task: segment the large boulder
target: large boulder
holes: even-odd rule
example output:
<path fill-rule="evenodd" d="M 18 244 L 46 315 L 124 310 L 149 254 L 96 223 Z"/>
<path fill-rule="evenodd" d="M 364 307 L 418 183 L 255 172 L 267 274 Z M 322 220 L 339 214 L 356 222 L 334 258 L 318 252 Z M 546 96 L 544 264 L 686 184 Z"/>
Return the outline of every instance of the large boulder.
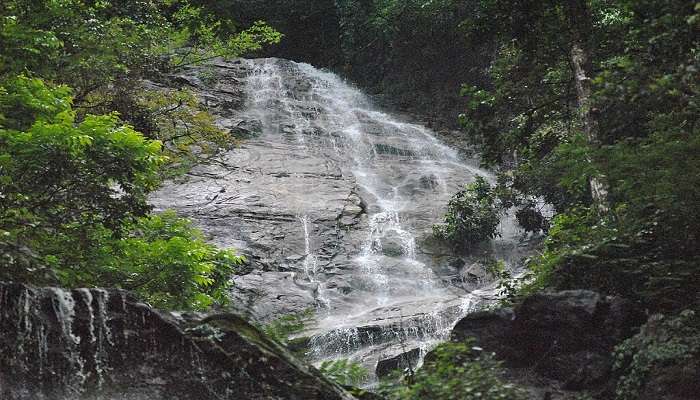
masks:
<path fill-rule="evenodd" d="M 451 336 L 451 341 L 466 341 L 473 337 L 480 346 L 492 349 L 498 347 L 501 354 L 508 348 L 513 347 L 510 343 L 507 344 L 503 342 L 507 337 L 506 332 L 511 329 L 514 318 L 513 310 L 509 308 L 500 308 L 495 310 L 485 311 L 480 311 L 468 314 L 467 316 L 458 321 L 452 331 Z"/>
<path fill-rule="evenodd" d="M 630 303 L 620 298 L 603 296 L 595 292 L 584 290 L 571 290 L 552 293 L 541 293 L 530 296 L 512 310 L 503 309 L 472 314 L 459 321 L 452 332 L 452 340 L 461 341 L 474 337 L 475 345 L 494 352 L 510 367 L 531 369 L 540 376 L 558 381 L 567 389 L 582 389 L 601 385 L 609 378 L 613 362 L 612 351 L 615 345 L 632 334 L 634 326 L 638 326 L 638 316 Z"/>
<path fill-rule="evenodd" d="M 0 283 L 0 398 L 10 400 L 65 400 L 94 399 L 131 400 L 288 399 L 353 399 L 348 393 L 322 376 L 315 369 L 300 362 L 286 349 L 262 335 L 257 329 L 236 314 L 202 315 L 183 315 L 159 312 L 138 302 L 127 293 L 119 290 L 38 288 L 18 284 Z"/>

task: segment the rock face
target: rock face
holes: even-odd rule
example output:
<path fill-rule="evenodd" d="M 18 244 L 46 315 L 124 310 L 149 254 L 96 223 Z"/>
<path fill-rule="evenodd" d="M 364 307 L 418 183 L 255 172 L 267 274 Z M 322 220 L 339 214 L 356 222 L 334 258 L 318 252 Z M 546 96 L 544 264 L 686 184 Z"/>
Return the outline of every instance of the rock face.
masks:
<path fill-rule="evenodd" d="M 137 302 L 123 291 L 94 289 L 63 290 L 55 288 L 37 288 L 16 284 L 0 283 L 0 398 L 10 400 L 65 400 L 94 399 L 124 400 L 303 399 L 353 399 L 345 391 L 323 378 L 316 370 L 299 362 L 288 351 L 266 338 L 255 328 L 233 313 L 206 316 L 163 314 Z"/>
<path fill-rule="evenodd" d="M 612 351 L 614 346 L 632 334 L 632 327 L 638 326 L 639 320 L 630 303 L 618 298 L 606 298 L 592 291 L 573 290 L 553 293 L 536 294 L 527 298 L 513 310 L 505 309 L 471 314 L 459 321 L 453 329 L 451 339 L 455 341 L 464 341 L 471 337 L 475 339 L 475 345 L 496 353 L 509 367 L 531 369 L 541 376 L 561 382 L 564 389 L 576 390 L 598 386 L 606 382 L 610 375 L 612 364 Z"/>
<path fill-rule="evenodd" d="M 390 359 L 402 352 L 397 340 L 408 340 L 408 347 L 426 349 L 437 340 L 446 338 L 453 323 L 466 312 L 476 307 L 479 299 L 492 299 L 490 292 L 472 296 L 470 292 L 490 283 L 475 267 L 469 273 L 462 270 L 493 254 L 515 266 L 523 250 L 514 239 L 518 235 L 510 218 L 503 221 L 503 237 L 457 262 L 449 250 L 431 240 L 432 225 L 441 219 L 449 197 L 477 175 L 491 175 L 440 142 L 428 128 L 403 121 L 374 108 L 362 93 L 337 77 L 307 65 L 279 59 L 215 61 L 210 67 L 216 79 L 200 80 L 197 67 L 184 72 L 176 80 L 194 90 L 217 119 L 218 126 L 242 140 L 239 146 L 192 169 L 185 178 L 165 185 L 150 198 L 157 210 L 171 208 L 195 221 L 216 245 L 239 249 L 250 261 L 245 271 L 235 277 L 231 297 L 260 321 L 267 322 L 283 315 L 312 309 L 316 311 L 316 323 L 305 335 L 310 337 L 310 353 L 316 360 L 341 357 L 363 362 L 373 372 L 379 359 Z"/>

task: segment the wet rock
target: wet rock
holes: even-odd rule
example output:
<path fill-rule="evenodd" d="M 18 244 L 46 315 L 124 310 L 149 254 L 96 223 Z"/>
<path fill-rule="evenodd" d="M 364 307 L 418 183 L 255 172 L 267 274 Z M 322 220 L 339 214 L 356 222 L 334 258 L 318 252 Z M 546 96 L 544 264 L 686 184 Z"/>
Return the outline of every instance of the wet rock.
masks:
<path fill-rule="evenodd" d="M 261 121 L 256 119 L 250 119 L 246 120 L 232 120 L 234 121 L 227 120 L 219 121 L 219 125 L 228 130 L 230 134 L 231 134 L 237 138 L 246 139 L 255 137 L 261 134 L 263 129 Z"/>
<path fill-rule="evenodd" d="M 360 219 L 366 211 L 366 205 L 362 199 L 355 193 L 351 193 L 348 197 L 347 201 L 341 213 L 340 217 L 338 221 L 340 225 L 344 226 L 348 226 L 355 225 L 360 222 Z"/>
<path fill-rule="evenodd" d="M 386 400 L 385 398 L 379 395 L 368 390 L 361 389 L 356 387 L 344 386 L 344 388 L 359 400 Z"/>
<path fill-rule="evenodd" d="M 485 282 L 492 276 L 484 264 L 479 262 L 475 262 L 466 267 L 462 269 L 460 273 L 461 277 L 464 282 L 469 283 L 473 285 L 477 285 Z"/>
<path fill-rule="evenodd" d="M 425 189 L 431 189 L 431 190 L 436 188 L 440 185 L 439 184 L 438 178 L 434 175 L 423 175 L 422 177 L 421 175 L 419 182 L 420 182 L 420 186 Z"/>
<path fill-rule="evenodd" d="M 383 377 L 389 375 L 396 370 L 403 370 L 408 368 L 415 369 L 420 355 L 420 348 L 415 348 L 391 358 L 379 360 L 375 370 L 377 377 Z"/>
<path fill-rule="evenodd" d="M 256 271 L 246 275 L 233 277 L 234 288 L 232 292 L 232 300 L 263 321 L 268 321 L 284 315 L 301 313 L 308 309 L 316 306 L 315 294 L 318 288 L 314 283 L 304 281 L 303 277 L 299 277 L 293 272 L 279 272 L 275 271 L 265 272 Z"/>
<path fill-rule="evenodd" d="M 406 248 L 405 239 L 396 233 L 388 233 L 387 235 L 381 238 L 381 252 L 385 255 L 391 257 L 397 257 L 401 256 L 406 253 Z"/>
<path fill-rule="evenodd" d="M 453 341 L 466 341 L 472 338 L 476 339 L 476 344 L 487 349 L 493 349 L 498 348 L 499 353 L 505 356 L 504 352 L 508 349 L 514 346 L 510 343 L 505 343 L 507 330 L 511 329 L 515 316 L 512 308 L 500 308 L 490 311 L 480 311 L 469 314 L 458 322 L 452 330 L 450 339 Z"/>
<path fill-rule="evenodd" d="M 601 385 L 609 378 L 612 365 L 612 351 L 615 345 L 630 335 L 638 317 L 630 303 L 620 298 L 602 296 L 595 292 L 583 290 L 560 291 L 562 292 L 536 294 L 527 298 L 513 310 L 507 309 L 480 312 L 468 315 L 457 323 L 451 335 L 453 341 L 463 341 L 473 337 L 477 346 L 496 353 L 510 367 L 531 369 L 541 376 L 561 382 L 563 387 L 576 390 Z"/>
<path fill-rule="evenodd" d="M 188 315 L 161 313 L 135 301 L 128 293 L 116 290 L 82 289 L 67 291 L 55 288 L 38 288 L 0 282 L 0 398 L 11 400 L 73 400 L 103 398 L 123 400 L 298 399 L 353 399 L 350 395 L 321 376 L 319 372 L 297 360 L 290 352 L 261 334 L 258 330 L 236 314 Z"/>
<path fill-rule="evenodd" d="M 388 144 L 378 143 L 374 145 L 375 150 L 378 154 L 389 155 L 401 156 L 408 157 L 412 157 L 416 155 L 412 150 L 404 149 L 394 146 Z"/>

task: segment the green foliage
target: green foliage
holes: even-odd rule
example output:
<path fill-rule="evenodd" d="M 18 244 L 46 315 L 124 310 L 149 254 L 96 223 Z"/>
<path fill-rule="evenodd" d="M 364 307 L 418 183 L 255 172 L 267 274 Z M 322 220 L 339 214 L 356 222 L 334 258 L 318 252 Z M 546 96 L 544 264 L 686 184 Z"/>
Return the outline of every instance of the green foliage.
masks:
<path fill-rule="evenodd" d="M 350 361 L 346 359 L 324 360 L 318 368 L 323 375 L 342 386 L 355 386 L 364 382 L 369 375 L 368 370 L 358 363 Z"/>
<path fill-rule="evenodd" d="M 183 25 L 181 29 L 172 34 L 172 42 L 168 44 L 168 52 L 173 67 L 180 68 L 189 65 L 199 64 L 205 61 L 218 57 L 228 58 L 259 50 L 265 45 L 279 43 L 283 35 L 261 21 L 257 21 L 249 28 L 235 35 L 222 40 L 218 37 L 217 32 L 222 23 L 209 16 L 204 16 L 203 9 L 185 5 L 174 14 L 175 21 Z"/>
<path fill-rule="evenodd" d="M 465 189 L 455 194 L 450 200 L 447 212 L 444 218 L 444 224 L 435 225 L 433 229 L 435 236 L 452 244 L 455 248 L 464 249 L 473 244 L 498 236 L 497 228 L 499 223 L 499 209 L 495 202 L 495 196 L 490 184 L 484 178 L 479 176 L 473 183 L 467 185 Z"/>
<path fill-rule="evenodd" d="M 121 123 L 116 115 L 86 116 L 83 121 L 76 122 L 68 90 L 64 87 L 49 87 L 39 80 L 19 76 L 3 88 L 6 94 L 0 104 L 0 112 L 13 118 L 4 117 L 0 130 L 0 182 L 3 199 L 0 214 L 5 230 L 26 227 L 27 231 L 54 229 L 73 225 L 104 224 L 115 227 L 120 220 L 129 216 L 142 216 L 147 211 L 146 194 L 157 186 L 157 172 L 164 159 L 160 152 L 160 142 L 148 140 L 129 126 Z"/>
<path fill-rule="evenodd" d="M 215 57 L 233 57 L 260 49 L 263 45 L 280 42 L 280 34 L 261 22 L 254 23 L 250 28 L 237 32 L 221 27 L 233 25 L 230 21 L 215 20 L 205 7 L 197 7 L 184 0 L 169 1 L 149 0 L 135 4 L 125 4 L 115 1 L 104 1 L 88 3 L 76 0 L 22 2 L 9 0 L 0 9 L 2 34 L 6 39 L 7 52 L 3 51 L 1 74 L 14 74 L 29 70 L 45 78 L 57 80 L 77 88 L 79 93 L 87 93 L 110 84 L 124 84 L 126 80 L 143 77 L 154 71 L 164 68 L 162 57 L 175 67 L 194 64 Z M 53 48 L 64 51 L 44 52 L 44 48 Z M 35 57 L 23 57 L 24 52 Z M 12 58 L 18 51 L 21 56 Z"/>
<path fill-rule="evenodd" d="M 211 152 L 233 144 L 218 128 L 192 92 L 185 90 L 154 90 L 158 85 L 146 84 L 143 79 L 158 80 L 180 68 L 218 57 L 234 57 L 280 41 L 280 34 L 260 21 L 243 30 L 228 20 L 215 20 L 207 6 L 194 6 L 185 0 L 108 1 L 54 0 L 20 1 L 10 0 L 0 3 L 0 215 L 0 279 L 67 286 L 112 286 L 131 290 L 157 307 L 204 309 L 216 303 L 225 303 L 229 276 L 244 259 L 206 243 L 200 231 L 170 212 L 152 216 L 146 197 L 159 184 L 163 167 L 169 162 L 184 167 L 193 163 L 195 151 Z"/>
<path fill-rule="evenodd" d="M 59 234 L 41 236 L 41 243 L 32 246 L 43 254 L 43 263 L 49 266 L 59 279 L 59 285 L 66 287 L 92 287 L 96 286 L 115 287 L 130 290 L 155 307 L 169 309 L 206 309 L 215 304 L 224 304 L 228 302 L 226 290 L 230 284 L 230 277 L 244 260 L 232 251 L 219 249 L 205 242 L 201 232 L 194 228 L 188 220 L 179 218 L 173 211 L 141 217 L 131 222 L 124 222 L 120 228 L 124 233 L 118 235 L 113 231 L 100 225 L 81 227 L 79 231 L 64 230 Z M 76 235 L 88 236 L 86 241 L 75 246 Z"/>
<path fill-rule="evenodd" d="M 620 400 L 634 400 L 642 398 L 649 390 L 650 379 L 655 374 L 665 374 L 664 378 L 671 391 L 685 391 L 692 390 L 692 384 L 697 385 L 696 377 L 691 376 L 684 379 L 683 374 L 678 373 L 679 369 L 687 368 L 691 370 L 700 368 L 700 319 L 695 311 L 685 310 L 677 316 L 670 318 L 664 318 L 659 315 L 653 316 L 637 335 L 627 340 L 618 346 L 615 351 L 616 362 L 614 367 L 621 376 L 618 380 L 615 399 Z"/>
<path fill-rule="evenodd" d="M 73 0 L 27 2 L 10 0 L 0 5 L 0 35 L 3 39 L 0 50 L 0 80 L 24 73 L 74 87 L 74 104 L 77 110 L 77 121 L 87 114 L 108 114 L 117 110 L 122 118 L 151 139 L 163 140 L 169 151 L 172 147 L 167 139 L 172 137 L 201 139 L 209 145 L 220 144 L 221 133 L 214 125 L 211 116 L 203 111 L 195 96 L 178 94 L 166 101 L 153 99 L 165 95 L 143 84 L 143 78 L 159 80 L 165 74 L 218 57 L 237 57 L 281 40 L 280 34 L 262 22 L 255 22 L 248 29 L 237 30 L 231 21 L 215 20 L 206 7 L 195 7 L 185 0 L 167 1 L 149 0 L 132 4 L 113 1 L 85 2 Z M 177 143 L 178 156 L 192 156 L 190 149 Z M 185 132 L 174 136 L 167 128 Z M 188 104 L 179 107 L 183 101 Z"/>
<path fill-rule="evenodd" d="M 697 103 L 692 100 L 697 90 L 697 79 L 691 75 L 698 69 L 697 35 L 693 35 L 697 11 L 690 2 L 674 1 L 660 3 L 651 1 L 595 2 L 574 2 L 566 4 L 582 4 L 592 20 L 573 25 L 566 13 L 567 7 L 556 2 L 490 1 L 478 3 L 477 11 L 464 22 L 472 41 L 494 40 L 500 45 L 490 69 L 491 84 L 470 86 L 463 90 L 468 105 L 461 119 L 468 137 L 481 149 L 483 163 L 491 165 L 501 164 L 514 169 L 506 185 L 515 197 L 539 196 L 560 211 L 592 201 L 588 193 L 587 177 L 609 174 L 605 156 L 594 152 L 578 134 L 581 130 L 576 93 L 569 63 L 573 27 L 587 30 L 587 40 L 591 45 L 591 71 L 596 71 L 594 78 L 593 109 L 600 126 L 600 142 L 608 145 L 627 138 L 645 137 L 663 132 L 674 134 L 697 132 Z"/>
<path fill-rule="evenodd" d="M 453 399 L 468 400 L 474 399 L 487 400 L 504 399 L 515 400 L 527 398 L 524 391 L 503 381 L 500 363 L 494 360 L 492 355 L 485 353 L 480 349 L 471 347 L 470 343 L 443 343 L 433 351 L 434 358 L 425 362 L 422 368 L 418 369 L 410 379 L 404 382 L 394 383 L 383 383 L 378 392 L 388 400 L 420 400 L 424 399 L 443 400 Z"/>
<path fill-rule="evenodd" d="M 486 263 L 486 271 L 496 280 L 497 284 L 498 294 L 504 303 L 510 302 L 514 299 L 518 292 L 518 281 L 513 277 L 511 272 L 506 267 L 505 261 L 492 259 Z"/>
<path fill-rule="evenodd" d="M 695 205 L 700 197 L 700 165 L 694 155 L 700 153 L 700 136 L 680 137 L 653 135 L 649 138 L 622 142 L 599 149 L 601 159 L 605 157 L 611 186 L 610 199 L 615 206 L 607 217 L 603 218 L 588 208 L 573 208 L 556 216 L 548 233 L 543 254 L 530 262 L 535 277 L 528 290 L 540 289 L 552 285 L 559 288 L 577 288 L 584 287 L 630 298 L 653 310 L 670 311 L 682 309 L 698 302 L 697 289 L 699 283 L 697 271 L 700 258 L 696 244 L 699 238 L 696 227 L 700 224 L 700 212 Z"/>
<path fill-rule="evenodd" d="M 543 252 L 529 261 L 534 279 L 522 289 L 525 293 L 550 287 L 561 289 L 588 288 L 629 298 L 652 310 L 677 312 L 698 302 L 698 234 L 700 193 L 698 177 L 700 173 L 697 86 L 700 9 L 692 1 L 607 1 L 539 2 L 494 0 L 474 3 L 475 11 L 463 23 L 469 41 L 492 41 L 498 45 L 489 69 L 490 82 L 463 87 L 466 105 L 461 121 L 468 138 L 481 150 L 483 164 L 502 167 L 493 193 L 504 206 L 517 208 L 516 217 L 527 230 L 548 232 Z M 586 49 L 586 71 L 592 81 L 590 102 L 582 106 L 571 69 L 571 52 L 577 39 Z M 595 205 L 589 182 L 595 178 L 607 182 L 605 212 Z M 585 134 L 583 115 L 589 111 L 598 131 L 595 138 Z M 543 203 L 551 205 L 556 215 L 550 222 L 534 205 Z"/>
<path fill-rule="evenodd" d="M 87 286 L 111 286 L 132 290 L 157 307 L 203 309 L 216 302 L 223 303 L 230 274 L 244 259 L 205 243 L 201 235 L 188 221 L 177 218 L 174 214 L 148 215 L 147 194 L 157 186 L 159 169 L 165 160 L 160 142 L 146 139 L 132 128 L 122 123 L 116 115 L 87 115 L 77 122 L 69 90 L 62 86 L 52 87 L 40 80 L 20 76 L 3 83 L 0 107 L 0 178 L 0 232 L 3 255 L 0 266 L 0 279 L 39 283 L 50 282 L 68 287 Z"/>
<path fill-rule="evenodd" d="M 280 42 L 268 47 L 262 52 L 263 56 L 271 56 L 306 62 L 319 67 L 334 67 L 340 64 L 339 43 L 339 21 L 334 0 L 230 0 L 224 1 L 192 0 L 191 3 L 202 7 L 218 20 L 231 21 L 237 21 L 237 25 L 248 26 L 259 20 L 264 20 L 284 35 Z"/>
<path fill-rule="evenodd" d="M 178 90 L 168 89 L 146 91 L 135 98 L 136 105 L 143 111 L 145 119 L 153 126 L 151 137 L 161 141 L 164 145 L 164 153 L 168 156 L 169 164 L 165 172 L 166 176 L 173 176 L 184 170 L 188 170 L 187 166 L 203 161 L 201 154 L 210 155 L 222 150 L 227 150 L 234 146 L 236 142 L 232 135 L 227 134 L 216 126 L 213 115 L 208 112 L 191 90 L 182 88 Z"/>
<path fill-rule="evenodd" d="M 237 271 L 235 267 L 243 263 L 244 258 L 229 250 L 220 250 L 216 246 L 206 243 L 200 231 L 192 227 L 190 221 L 180 218 L 172 211 L 141 218 L 128 227 L 129 234 L 117 240 L 106 240 L 96 251 L 95 257 L 89 262 L 102 266 L 97 276 L 92 277 L 92 282 L 80 283 L 81 286 L 99 284 L 132 290 L 154 306 L 169 309 L 205 309 L 214 304 L 224 304 L 228 302 L 227 289 L 230 284 L 230 276 Z M 72 282 L 69 277 L 63 281 Z"/>
<path fill-rule="evenodd" d="M 46 122 L 55 122 L 60 116 L 70 112 L 72 103 L 71 90 L 65 86 L 48 86 L 42 81 L 38 79 L 32 79 L 24 75 L 20 75 L 2 82 L 0 89 L 0 126 L 7 129 L 20 130 L 27 130 L 35 121 Z"/>
<path fill-rule="evenodd" d="M 290 336 L 302 332 L 307 324 L 313 317 L 313 309 L 308 309 L 302 312 L 287 314 L 280 317 L 262 327 L 262 331 L 269 337 L 283 344 L 287 344 Z"/>

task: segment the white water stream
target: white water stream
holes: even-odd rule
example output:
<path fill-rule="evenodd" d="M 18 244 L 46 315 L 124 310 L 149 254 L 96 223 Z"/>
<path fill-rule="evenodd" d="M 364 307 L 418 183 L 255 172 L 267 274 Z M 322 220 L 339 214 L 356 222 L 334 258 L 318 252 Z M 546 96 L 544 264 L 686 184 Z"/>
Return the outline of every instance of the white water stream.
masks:
<path fill-rule="evenodd" d="M 360 229 L 364 237 L 352 260 L 354 267 L 348 279 L 354 290 L 342 297 L 327 294 L 324 270 L 320 269 L 316 254 L 318 243 L 313 243 L 310 233 L 313 220 L 303 209 L 299 209 L 300 234 L 304 235 L 305 251 L 303 268 L 306 279 L 317 286 L 318 311 L 316 324 L 307 334 L 312 334 L 310 357 L 316 361 L 335 358 L 348 358 L 362 362 L 373 370 L 377 361 L 416 348 L 423 354 L 436 343 L 447 338 L 454 323 L 465 314 L 496 298 L 496 290 L 493 285 L 469 293 L 448 283 L 434 272 L 438 262 L 421 245 L 429 235 L 432 224 L 440 221 L 450 195 L 479 175 L 492 179 L 491 174 L 460 158 L 456 151 L 440 142 L 430 130 L 420 125 L 404 122 L 375 108 L 364 94 L 335 75 L 307 65 L 269 59 L 254 61 L 252 74 L 247 81 L 248 113 L 263 122 L 263 135 L 286 135 L 298 144 L 298 151 L 319 154 L 341 167 L 344 175 L 353 175 L 366 206 L 367 217 Z M 517 258 L 515 240 L 518 233 L 510 219 L 502 221 L 502 238 L 492 244 L 493 254 L 512 264 Z"/>

